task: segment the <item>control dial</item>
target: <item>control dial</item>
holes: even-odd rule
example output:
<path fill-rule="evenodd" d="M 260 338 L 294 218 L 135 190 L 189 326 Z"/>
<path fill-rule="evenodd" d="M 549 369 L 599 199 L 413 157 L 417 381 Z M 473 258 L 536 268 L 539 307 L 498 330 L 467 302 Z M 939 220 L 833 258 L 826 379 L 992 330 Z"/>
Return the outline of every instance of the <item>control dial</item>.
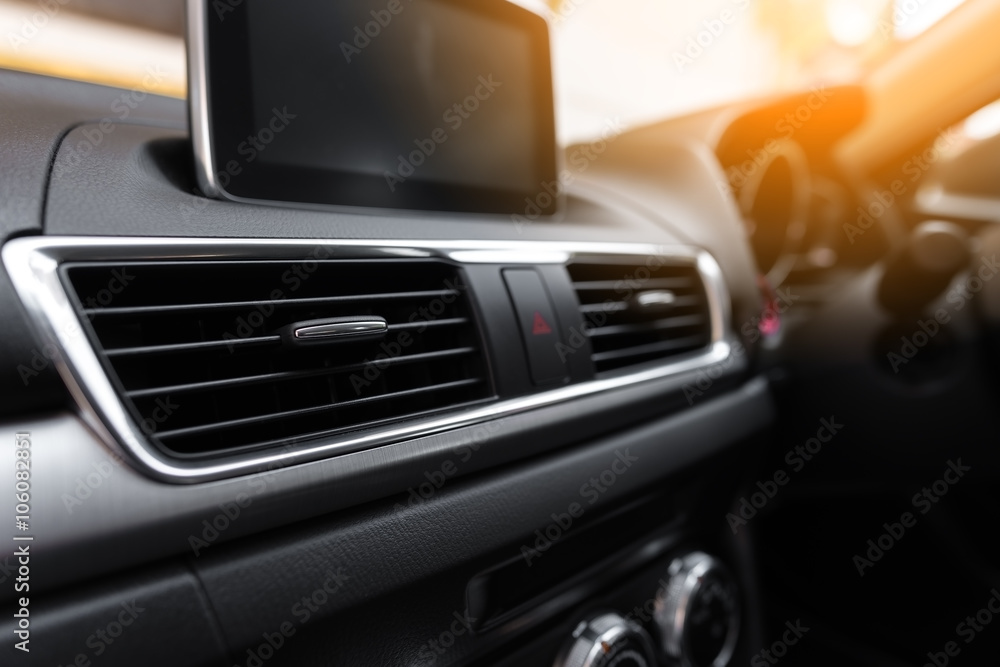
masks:
<path fill-rule="evenodd" d="M 636 624 L 615 613 L 603 613 L 581 622 L 574 631 L 571 639 L 560 654 L 555 663 L 555 667 L 657 667 L 651 642 L 646 632 Z"/>
<path fill-rule="evenodd" d="M 683 667 L 726 667 L 734 652 L 739 634 L 740 608 L 736 583 L 720 561 L 702 552 L 693 552 L 673 561 L 668 569 L 667 587 L 657 596 L 655 618 L 660 631 L 663 650 Z"/>

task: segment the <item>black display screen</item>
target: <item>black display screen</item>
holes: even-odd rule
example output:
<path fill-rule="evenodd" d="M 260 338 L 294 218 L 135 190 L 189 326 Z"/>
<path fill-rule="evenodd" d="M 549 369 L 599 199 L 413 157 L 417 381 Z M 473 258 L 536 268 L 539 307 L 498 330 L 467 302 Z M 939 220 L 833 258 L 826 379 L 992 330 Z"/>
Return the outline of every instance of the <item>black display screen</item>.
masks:
<path fill-rule="evenodd" d="M 206 3 L 208 113 L 213 174 L 223 197 L 380 208 L 499 213 L 556 212 L 557 202 L 550 194 L 556 179 L 556 154 L 549 37 L 545 20 L 504 0 L 246 0 L 240 3 Z"/>

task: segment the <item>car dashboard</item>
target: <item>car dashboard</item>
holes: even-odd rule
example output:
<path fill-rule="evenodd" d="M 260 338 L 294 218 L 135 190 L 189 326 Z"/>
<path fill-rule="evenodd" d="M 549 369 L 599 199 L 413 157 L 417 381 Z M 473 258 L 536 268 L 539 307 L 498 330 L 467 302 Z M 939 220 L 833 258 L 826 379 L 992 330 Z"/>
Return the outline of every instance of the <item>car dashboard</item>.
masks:
<path fill-rule="evenodd" d="M 846 323 L 830 288 L 872 290 L 872 263 L 897 241 L 902 223 L 889 216 L 856 244 L 839 226 L 864 189 L 824 157 L 863 116 L 864 96 L 850 88 L 772 100 L 722 108 L 647 127 L 611 129 L 595 141 L 566 147 L 560 177 L 566 203 L 560 215 L 500 215 L 273 206 L 204 198 L 198 188 L 184 102 L 150 95 L 116 116 L 123 90 L 6 71 L 0 73 L 3 263 L 0 296 L 4 432 L 30 454 L 30 491 L 3 480 L 4 497 L 27 492 L 31 527 L 0 552 L 0 577 L 12 583 L 31 545 L 25 588 L 2 587 L 3 604 L 28 612 L 4 620 L 4 636 L 30 637 L 32 664 L 84 665 L 597 665 L 611 651 L 627 664 L 668 664 L 702 650 L 733 664 L 749 662 L 766 644 L 760 576 L 751 539 L 733 525 L 734 497 L 772 494 L 780 481 L 748 488 L 747 476 L 778 428 L 775 392 L 786 377 L 776 360 L 780 341 L 791 364 L 820 364 L 836 386 L 838 369 L 869 365 L 868 324 L 843 336 L 848 342 L 818 361 L 808 352 Z M 771 139 L 775 129 L 804 109 L 825 119 Z M 694 616 L 679 592 L 704 597 Z M 7 641 L 4 664 L 25 655 Z M 795 322 L 818 312 L 819 329 Z"/>

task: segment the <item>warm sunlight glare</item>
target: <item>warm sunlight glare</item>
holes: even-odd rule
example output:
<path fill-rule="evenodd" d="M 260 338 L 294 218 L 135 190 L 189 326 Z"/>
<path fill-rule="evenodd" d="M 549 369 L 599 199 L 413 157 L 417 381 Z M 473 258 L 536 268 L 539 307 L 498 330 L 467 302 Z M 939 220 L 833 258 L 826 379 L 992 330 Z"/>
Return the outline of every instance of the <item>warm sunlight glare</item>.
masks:
<path fill-rule="evenodd" d="M 937 23 L 959 6 L 966 0 L 896 0 L 895 5 L 893 19 L 896 37 L 900 39 L 910 39 L 921 34 Z"/>
<path fill-rule="evenodd" d="M 1000 101 L 997 101 L 976 112 L 965 121 L 963 129 L 966 136 L 973 139 L 982 140 L 988 139 L 995 136 L 1000 135 Z"/>
<path fill-rule="evenodd" d="M 858 46 L 867 42 L 875 32 L 878 20 L 878 3 L 866 2 L 862 0 L 829 0 L 826 9 L 826 17 L 831 36 L 838 44 L 848 47 Z"/>

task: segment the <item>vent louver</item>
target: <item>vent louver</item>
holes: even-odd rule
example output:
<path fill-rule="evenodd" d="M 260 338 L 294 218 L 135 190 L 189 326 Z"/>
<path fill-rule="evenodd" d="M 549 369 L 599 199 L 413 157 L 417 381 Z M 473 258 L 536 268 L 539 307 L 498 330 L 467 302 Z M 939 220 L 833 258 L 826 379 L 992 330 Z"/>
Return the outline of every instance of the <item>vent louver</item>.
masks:
<path fill-rule="evenodd" d="M 64 281 L 90 325 L 90 337 L 123 402 L 148 438 L 168 453 L 183 457 L 199 457 L 296 443 L 425 415 L 494 398 L 469 297 L 460 271 L 449 263 L 433 260 L 309 260 L 297 261 L 168 261 L 115 264 L 71 263 L 62 266 Z M 366 317 L 385 318 L 389 329 L 381 338 L 294 345 L 282 339 L 281 331 L 293 324 L 336 318 Z"/>
<path fill-rule="evenodd" d="M 597 372 L 601 373 L 646 362 L 661 360 L 704 348 L 711 343 L 712 331 L 711 315 L 704 283 L 694 263 L 677 263 L 656 258 L 639 263 L 636 257 L 617 258 L 602 258 L 594 261 L 576 260 L 568 268 L 587 328 Z"/>

